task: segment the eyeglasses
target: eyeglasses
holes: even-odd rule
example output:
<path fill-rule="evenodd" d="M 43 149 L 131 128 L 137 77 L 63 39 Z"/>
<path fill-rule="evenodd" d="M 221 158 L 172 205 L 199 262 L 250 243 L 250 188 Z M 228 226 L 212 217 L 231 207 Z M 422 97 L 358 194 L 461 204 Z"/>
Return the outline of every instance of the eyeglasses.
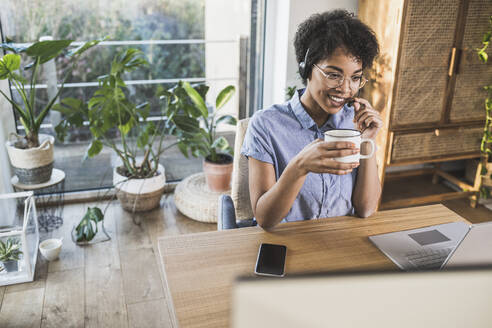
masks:
<path fill-rule="evenodd" d="M 322 75 L 326 78 L 328 88 L 336 88 L 342 85 L 345 79 L 345 76 L 341 74 L 332 72 L 326 74 L 316 63 L 312 65 L 317 68 Z M 360 76 L 355 76 L 349 79 L 349 88 L 354 91 L 357 91 L 365 85 L 367 81 L 362 75 L 358 75 Z"/>

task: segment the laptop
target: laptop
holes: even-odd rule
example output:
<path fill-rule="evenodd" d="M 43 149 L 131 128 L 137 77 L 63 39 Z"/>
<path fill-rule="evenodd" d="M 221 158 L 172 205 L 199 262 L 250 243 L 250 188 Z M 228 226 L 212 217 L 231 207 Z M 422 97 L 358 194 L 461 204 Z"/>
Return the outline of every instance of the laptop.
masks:
<path fill-rule="evenodd" d="M 492 264 L 492 222 L 469 225 L 463 222 L 455 222 L 427 227 L 370 236 L 369 238 L 380 250 L 400 268 L 407 271 L 414 270 L 442 269 L 447 267 Z"/>
<path fill-rule="evenodd" d="M 438 327 L 459 327 L 490 328 L 492 320 L 491 302 L 492 294 L 492 267 L 456 268 L 439 271 L 348 272 L 290 275 L 281 279 L 263 278 L 251 276 L 237 279 L 233 286 L 232 296 L 231 327 L 238 328 L 287 328 L 308 327 L 312 328 L 337 327 L 391 328 Z"/>

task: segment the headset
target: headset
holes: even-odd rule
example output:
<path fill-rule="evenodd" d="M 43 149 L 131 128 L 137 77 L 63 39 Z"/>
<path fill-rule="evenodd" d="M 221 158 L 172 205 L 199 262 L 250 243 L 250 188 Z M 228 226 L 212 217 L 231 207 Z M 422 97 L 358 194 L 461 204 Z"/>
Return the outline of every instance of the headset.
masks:
<path fill-rule="evenodd" d="M 307 74 L 309 70 L 306 66 L 308 56 L 309 52 L 309 47 L 307 50 L 303 61 L 299 63 L 299 72 L 300 76 L 304 79 L 307 79 Z"/>

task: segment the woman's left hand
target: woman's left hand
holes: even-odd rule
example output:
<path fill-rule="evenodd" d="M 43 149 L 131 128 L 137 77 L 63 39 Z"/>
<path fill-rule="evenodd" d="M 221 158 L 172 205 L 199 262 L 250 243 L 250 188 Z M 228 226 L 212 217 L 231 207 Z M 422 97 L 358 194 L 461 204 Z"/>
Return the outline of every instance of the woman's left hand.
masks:
<path fill-rule="evenodd" d="M 375 139 L 378 132 L 383 125 L 379 112 L 373 109 L 370 103 L 366 99 L 360 98 L 354 98 L 355 101 L 353 106 L 355 111 L 354 118 L 354 122 L 358 130 L 363 131 L 362 136 L 364 138 Z"/>

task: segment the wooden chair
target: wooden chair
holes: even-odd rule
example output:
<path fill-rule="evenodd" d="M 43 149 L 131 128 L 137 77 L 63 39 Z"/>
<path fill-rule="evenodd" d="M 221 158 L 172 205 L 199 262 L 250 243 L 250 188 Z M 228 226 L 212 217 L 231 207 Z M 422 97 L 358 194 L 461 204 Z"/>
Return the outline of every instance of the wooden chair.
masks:
<path fill-rule="evenodd" d="M 230 229 L 248 226 L 256 225 L 256 222 L 253 218 L 253 212 L 251 205 L 249 191 L 248 166 L 248 161 L 246 157 L 240 154 L 241 148 L 249 122 L 249 118 L 238 121 L 236 128 L 236 133 L 234 149 L 234 157 L 232 178 L 231 195 L 221 195 L 219 199 L 217 227 L 218 230 Z"/>

